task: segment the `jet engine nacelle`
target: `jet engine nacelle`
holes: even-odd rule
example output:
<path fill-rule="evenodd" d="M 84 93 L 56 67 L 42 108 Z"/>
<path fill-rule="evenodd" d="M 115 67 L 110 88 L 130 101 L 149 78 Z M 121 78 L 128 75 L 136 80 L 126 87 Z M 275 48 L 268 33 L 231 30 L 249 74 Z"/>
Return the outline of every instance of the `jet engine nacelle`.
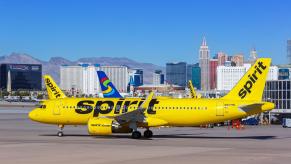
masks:
<path fill-rule="evenodd" d="M 109 135 L 113 133 L 129 133 L 133 131 L 128 127 L 128 125 L 121 126 L 121 125 L 117 123 L 114 119 L 106 118 L 91 118 L 88 122 L 88 131 L 90 135 Z"/>
<path fill-rule="evenodd" d="M 112 129 L 113 125 L 113 121 L 114 121 L 113 119 L 105 118 L 91 118 L 88 122 L 88 131 L 90 135 L 108 135 L 112 134 L 113 128 Z"/>

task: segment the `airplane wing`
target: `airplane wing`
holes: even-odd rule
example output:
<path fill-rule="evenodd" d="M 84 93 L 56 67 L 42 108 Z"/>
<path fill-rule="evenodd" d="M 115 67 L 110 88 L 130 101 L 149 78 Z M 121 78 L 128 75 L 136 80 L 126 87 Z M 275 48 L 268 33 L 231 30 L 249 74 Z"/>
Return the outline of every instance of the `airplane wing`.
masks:
<path fill-rule="evenodd" d="M 145 117 L 144 113 L 147 108 L 148 108 L 149 104 L 152 99 L 154 95 L 154 92 L 151 92 L 146 99 L 140 106 L 137 110 L 135 110 L 122 114 L 112 117 L 118 122 L 145 122 Z"/>

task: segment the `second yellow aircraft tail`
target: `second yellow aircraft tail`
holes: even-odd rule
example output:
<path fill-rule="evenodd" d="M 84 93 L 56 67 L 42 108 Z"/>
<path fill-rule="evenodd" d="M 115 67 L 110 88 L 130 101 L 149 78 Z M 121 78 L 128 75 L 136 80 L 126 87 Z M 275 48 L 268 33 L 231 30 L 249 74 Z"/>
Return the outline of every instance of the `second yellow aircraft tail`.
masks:
<path fill-rule="evenodd" d="M 60 88 L 59 88 L 50 75 L 44 75 L 45 84 L 47 91 L 49 100 L 50 99 L 63 98 L 67 97 L 65 95 Z"/>
<path fill-rule="evenodd" d="M 201 95 L 196 93 L 195 89 L 194 88 L 193 84 L 191 80 L 189 80 L 188 83 L 188 87 L 190 90 L 191 95 L 190 93 L 191 98 L 201 98 Z"/>
<path fill-rule="evenodd" d="M 250 100 L 261 101 L 264 90 L 265 84 L 271 63 L 271 59 L 269 58 L 259 58 L 256 62 L 247 72 L 226 96 L 222 97 L 222 99 L 244 100 Z"/>

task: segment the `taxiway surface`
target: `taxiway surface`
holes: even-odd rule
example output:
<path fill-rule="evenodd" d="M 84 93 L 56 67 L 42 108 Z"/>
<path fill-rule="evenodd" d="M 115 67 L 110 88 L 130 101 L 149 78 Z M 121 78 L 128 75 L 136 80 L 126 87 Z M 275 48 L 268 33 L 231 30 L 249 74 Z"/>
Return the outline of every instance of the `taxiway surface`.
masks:
<path fill-rule="evenodd" d="M 0 164 L 18 163 L 37 164 L 68 163 L 72 164 L 77 163 L 87 164 L 95 163 L 114 164 L 118 163 L 131 164 L 165 163 L 169 164 L 186 163 L 209 163 L 213 164 L 224 163 L 262 163 L 266 164 L 271 163 L 290 163 L 291 159 L 291 129 L 285 129 L 280 126 L 261 126 L 247 127 L 243 130 L 230 130 L 226 127 L 216 127 L 212 129 L 188 128 L 169 128 L 153 129 L 154 134 L 154 138 L 135 140 L 130 138 L 130 134 L 120 135 L 116 135 L 105 137 L 92 137 L 87 134 L 87 129 L 85 126 L 75 127 L 65 127 L 64 131 L 65 137 L 56 137 L 57 130 L 56 126 L 40 124 L 30 121 L 27 117 L 27 110 L 19 109 L 0 109 Z"/>

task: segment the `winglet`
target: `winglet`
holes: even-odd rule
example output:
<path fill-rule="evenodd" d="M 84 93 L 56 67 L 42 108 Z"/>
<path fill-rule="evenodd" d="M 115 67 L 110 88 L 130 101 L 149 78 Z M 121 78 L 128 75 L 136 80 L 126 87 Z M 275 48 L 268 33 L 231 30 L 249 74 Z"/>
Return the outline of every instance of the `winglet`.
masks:
<path fill-rule="evenodd" d="M 50 99 L 64 98 L 66 97 L 65 95 L 60 88 L 59 88 L 50 75 L 44 75 L 44 79 L 46 88 L 47 90 L 49 100 Z"/>
<path fill-rule="evenodd" d="M 97 73 L 99 80 L 99 84 L 100 84 L 104 99 L 105 98 L 122 98 L 122 97 L 111 81 L 109 79 L 105 73 L 106 72 L 101 71 L 97 71 Z"/>
<path fill-rule="evenodd" d="M 140 105 L 140 109 L 144 111 L 144 110 L 148 108 L 150 101 L 153 99 L 154 93 L 153 91 L 151 92 L 150 93 L 147 97 L 145 101 Z"/>

